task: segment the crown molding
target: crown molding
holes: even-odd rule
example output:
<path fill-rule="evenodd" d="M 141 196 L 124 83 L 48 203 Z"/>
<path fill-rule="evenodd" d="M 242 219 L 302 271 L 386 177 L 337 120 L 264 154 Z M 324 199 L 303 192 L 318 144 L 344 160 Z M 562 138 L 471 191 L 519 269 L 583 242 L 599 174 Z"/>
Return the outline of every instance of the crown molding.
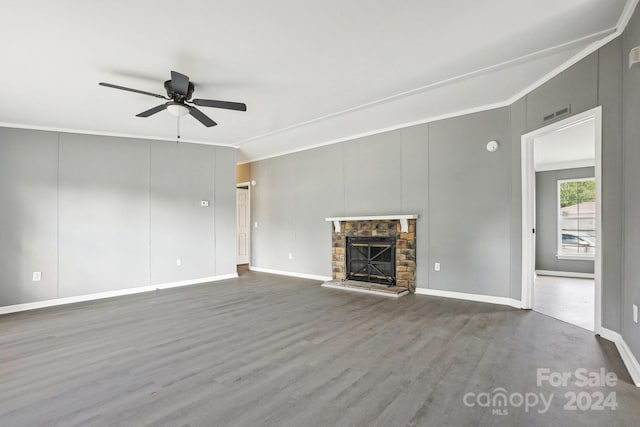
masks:
<path fill-rule="evenodd" d="M 7 122 L 0 122 L 0 127 L 19 129 L 44 131 L 64 133 L 114 137 L 119 138 L 123 138 L 145 140 L 164 141 L 177 142 L 175 138 L 162 137 L 147 135 L 143 135 L 91 130 L 83 129 L 64 128 L 52 126 L 44 126 Z M 239 148 L 236 145 L 205 141 L 180 138 L 179 142 L 184 143 L 189 143 L 224 147 L 235 148 Z"/>
<path fill-rule="evenodd" d="M 599 40 L 603 37 L 606 37 L 615 32 L 617 28 L 610 28 L 592 34 L 515 58 L 445 79 L 430 83 L 426 85 L 376 100 L 295 124 L 241 140 L 236 144 L 240 147 L 245 144 L 258 140 L 262 138 L 279 134 L 314 123 L 326 120 L 352 112 L 399 99 L 451 84 L 456 83 L 486 74 L 494 72 L 520 64 L 551 55 L 558 52 L 569 49 L 590 40 Z"/>
<path fill-rule="evenodd" d="M 616 26 L 617 30 L 621 33 L 625 30 L 640 0 L 628 0 L 619 19 Z"/>
<path fill-rule="evenodd" d="M 266 156 L 244 160 L 237 164 L 244 164 L 295 153 L 347 141 L 413 126 L 509 106 L 604 46 L 621 35 L 626 28 L 640 0 L 627 0 L 625 6 L 616 26 L 599 32 L 508 61 L 437 82 L 395 95 L 345 110 L 246 139 L 237 143 L 237 148 L 242 149 L 242 145 L 264 137 L 273 135 L 331 118 L 357 110 L 405 97 L 441 86 L 457 82 L 549 55 L 589 40 L 597 39 L 563 63 L 531 84 L 504 101 L 493 103 L 409 122 L 377 129 L 330 140 L 290 150 L 283 151 Z"/>

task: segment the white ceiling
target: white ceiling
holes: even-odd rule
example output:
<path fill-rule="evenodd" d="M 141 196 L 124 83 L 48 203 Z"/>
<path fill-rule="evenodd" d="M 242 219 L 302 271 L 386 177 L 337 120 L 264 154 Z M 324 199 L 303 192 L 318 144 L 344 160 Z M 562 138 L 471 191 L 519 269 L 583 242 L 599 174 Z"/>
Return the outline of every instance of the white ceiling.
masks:
<path fill-rule="evenodd" d="M 534 139 L 534 158 L 535 170 L 539 171 L 571 168 L 593 166 L 595 165 L 595 121 L 591 119 L 572 126 L 567 127 Z"/>
<path fill-rule="evenodd" d="M 244 102 L 249 106 L 246 113 L 203 108 L 219 125 L 208 129 L 189 117 L 181 121 L 182 140 L 240 146 L 239 160 L 253 160 L 484 106 L 504 101 L 520 92 L 590 44 L 615 32 L 627 0 L 460 0 L 438 1 L 304 0 L 239 1 L 185 0 L 180 2 L 163 0 L 130 1 L 4 0 L 0 26 L 1 54 L 0 81 L 4 81 L 0 106 L 0 124 L 155 138 L 175 138 L 176 122 L 166 111 L 144 120 L 134 115 L 160 103 L 159 99 L 97 86 L 102 81 L 162 94 L 171 69 L 189 75 L 196 86 L 195 97 Z"/>

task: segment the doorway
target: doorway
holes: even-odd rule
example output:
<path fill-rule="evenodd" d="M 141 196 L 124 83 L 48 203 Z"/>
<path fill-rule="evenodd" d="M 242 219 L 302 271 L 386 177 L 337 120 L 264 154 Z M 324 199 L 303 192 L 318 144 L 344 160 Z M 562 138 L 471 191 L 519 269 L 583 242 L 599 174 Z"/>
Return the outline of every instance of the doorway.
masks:
<path fill-rule="evenodd" d="M 522 302 L 523 308 L 531 309 L 592 331 L 598 334 L 601 329 L 601 288 L 602 256 L 599 244 L 601 240 L 601 170 L 602 134 L 601 106 L 588 111 L 551 124 L 522 136 L 522 199 L 523 215 Z"/>
<path fill-rule="evenodd" d="M 250 260 L 250 188 L 249 183 L 242 183 L 237 184 L 236 193 L 236 197 L 237 207 L 236 211 L 237 221 L 236 220 L 237 228 L 237 265 L 239 266 L 248 267 Z"/>

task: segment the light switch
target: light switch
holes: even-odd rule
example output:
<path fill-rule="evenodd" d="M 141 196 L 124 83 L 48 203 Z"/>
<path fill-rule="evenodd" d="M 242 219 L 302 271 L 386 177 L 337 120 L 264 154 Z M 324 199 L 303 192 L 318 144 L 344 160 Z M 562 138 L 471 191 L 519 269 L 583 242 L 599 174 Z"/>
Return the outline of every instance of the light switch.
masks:
<path fill-rule="evenodd" d="M 209 205 L 209 201 L 205 200 L 202 200 L 201 202 L 201 206 L 204 207 L 208 207 Z"/>
<path fill-rule="evenodd" d="M 439 272 L 441 270 L 441 266 L 439 262 L 436 262 L 434 266 L 434 270 L 437 272 Z"/>
<path fill-rule="evenodd" d="M 33 272 L 32 277 L 32 281 L 36 282 L 41 281 L 42 277 L 42 273 L 40 272 Z"/>
<path fill-rule="evenodd" d="M 181 266 L 182 265 L 182 261 L 181 258 L 177 258 L 176 260 L 176 264 L 177 266 Z"/>
<path fill-rule="evenodd" d="M 638 323 L 638 305 L 634 304 L 633 305 L 633 321 L 636 323 Z"/>

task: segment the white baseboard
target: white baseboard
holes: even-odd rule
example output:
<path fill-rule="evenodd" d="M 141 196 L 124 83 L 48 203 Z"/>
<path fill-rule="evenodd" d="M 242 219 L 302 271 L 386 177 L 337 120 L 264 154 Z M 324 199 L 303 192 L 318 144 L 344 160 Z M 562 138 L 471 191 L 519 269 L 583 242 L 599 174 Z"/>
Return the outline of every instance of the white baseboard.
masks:
<path fill-rule="evenodd" d="M 354 292 L 364 293 L 374 295 L 394 298 L 398 298 L 407 294 L 408 290 L 399 294 L 394 293 L 377 291 L 373 290 L 355 288 L 351 288 L 343 286 L 335 285 L 329 283 L 325 283 L 321 285 L 323 287 L 341 290 L 347 291 Z"/>
<path fill-rule="evenodd" d="M 537 270 L 534 272 L 538 275 L 545 276 L 567 277 L 570 278 L 581 278 L 594 279 L 596 274 L 590 273 L 566 272 L 561 271 Z"/>
<path fill-rule="evenodd" d="M 619 333 L 603 327 L 601 327 L 597 332 L 601 337 L 613 342 L 616 346 L 621 357 L 634 383 L 638 387 L 640 387 L 640 364 L 628 346 L 623 337 Z"/>
<path fill-rule="evenodd" d="M 192 285 L 224 280 L 231 279 L 239 277 L 237 273 L 231 273 L 224 275 L 220 275 L 191 280 L 167 283 L 168 284 L 151 285 L 158 289 L 167 289 L 172 288 Z"/>
<path fill-rule="evenodd" d="M 293 272 L 276 270 L 258 267 L 253 266 L 249 266 L 249 270 L 253 271 L 267 273 L 272 274 L 281 275 L 299 278 L 315 280 L 322 281 L 329 281 L 333 279 L 331 276 L 325 276 L 310 274 Z"/>
<path fill-rule="evenodd" d="M 614 343 L 622 339 L 621 335 L 619 333 L 609 329 L 603 327 L 597 328 L 596 326 L 596 330 L 595 333 L 603 338 L 608 340 L 614 342 Z"/>
<path fill-rule="evenodd" d="M 625 341 L 621 337 L 620 341 L 615 342 L 616 346 L 617 347 L 623 361 L 628 370 L 633 381 L 637 387 L 640 387 L 640 365 L 638 361 L 633 354 Z"/>
<path fill-rule="evenodd" d="M 522 304 L 521 301 L 505 297 L 500 297 L 477 294 L 464 293 L 460 292 L 448 291 L 417 287 L 415 291 L 416 294 L 441 297 L 457 299 L 494 304 L 510 306 L 516 308 L 522 308 Z"/>
<path fill-rule="evenodd" d="M 18 304 L 0 307 L 0 315 L 42 308 L 62 305 L 108 298 L 147 292 L 178 287 L 193 285 L 223 280 L 239 277 L 236 272 L 231 274 L 214 276 L 190 280 L 154 285 L 130 288 L 118 290 L 91 294 L 47 300 L 29 303 Z"/>

